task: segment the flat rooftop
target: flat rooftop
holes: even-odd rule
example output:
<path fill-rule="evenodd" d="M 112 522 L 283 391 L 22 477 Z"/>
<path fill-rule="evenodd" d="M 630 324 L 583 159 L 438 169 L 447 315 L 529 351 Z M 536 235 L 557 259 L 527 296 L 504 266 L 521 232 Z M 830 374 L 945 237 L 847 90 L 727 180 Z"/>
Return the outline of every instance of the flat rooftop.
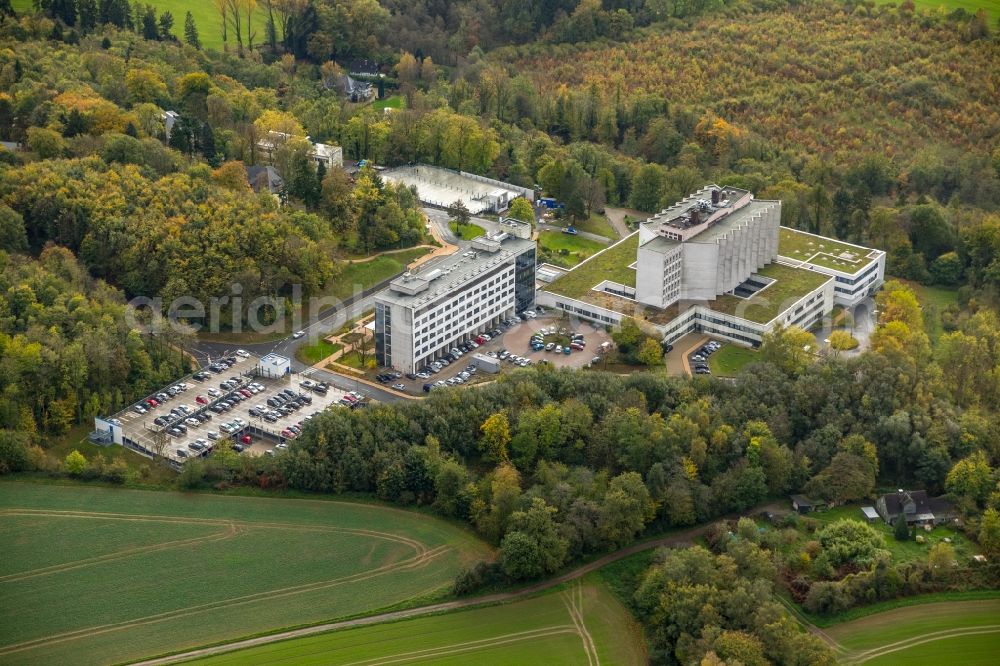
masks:
<path fill-rule="evenodd" d="M 693 305 L 702 305 L 722 313 L 739 317 L 762 324 L 768 323 L 789 306 L 833 278 L 815 271 L 779 263 L 771 263 L 753 274 L 766 278 L 769 284 L 748 299 L 727 294 L 710 301 L 687 301 L 662 309 L 647 306 L 627 298 L 592 289 L 605 280 L 635 287 L 635 270 L 628 267 L 634 263 L 638 240 L 638 232 L 587 260 L 546 286 L 543 290 L 658 324 L 666 324 Z"/>
<path fill-rule="evenodd" d="M 771 321 L 796 301 L 834 278 L 803 268 L 799 268 L 778 263 L 771 263 L 753 274 L 774 281 L 748 299 L 728 294 L 723 295 L 708 303 L 712 310 L 763 324 Z"/>
<path fill-rule="evenodd" d="M 546 291 L 581 300 L 587 300 L 588 294 L 599 294 L 591 289 L 606 280 L 632 287 L 636 286 L 636 270 L 630 267 L 636 262 L 639 238 L 639 233 L 635 232 L 616 244 L 592 256 L 547 286 Z"/>
<path fill-rule="evenodd" d="M 882 252 L 829 238 L 815 235 L 781 226 L 779 240 L 779 255 L 791 261 L 839 271 L 851 275 L 855 274 L 865 269 L 878 259 Z"/>
<path fill-rule="evenodd" d="M 481 236 L 473 240 L 471 246 L 444 257 L 424 263 L 418 272 L 408 272 L 392 281 L 388 287 L 375 295 L 378 301 L 409 307 L 417 308 L 460 288 L 478 275 L 503 263 L 509 263 L 515 256 L 535 247 L 534 241 L 523 239 L 504 233 L 499 241 L 496 236 Z M 494 251 L 479 248 L 488 246 L 497 247 Z"/>
<path fill-rule="evenodd" d="M 525 188 L 496 182 L 487 182 L 447 169 L 425 165 L 415 165 L 395 168 L 384 171 L 381 175 L 384 180 L 416 188 L 418 197 L 422 202 L 443 207 L 449 207 L 457 200 L 462 200 L 473 215 L 489 209 L 489 199 L 498 197 L 506 192 L 512 198 L 527 194 Z"/>
<path fill-rule="evenodd" d="M 751 211 L 745 210 L 755 202 L 752 195 L 748 190 L 732 187 L 722 187 L 712 184 L 704 187 L 678 202 L 647 219 L 643 224 L 645 228 L 671 240 L 687 242 L 697 238 L 698 242 L 713 242 L 737 224 L 747 219 L 748 214 L 760 209 L 764 205 L 758 205 Z M 710 232 L 715 234 L 709 237 L 704 235 Z"/>

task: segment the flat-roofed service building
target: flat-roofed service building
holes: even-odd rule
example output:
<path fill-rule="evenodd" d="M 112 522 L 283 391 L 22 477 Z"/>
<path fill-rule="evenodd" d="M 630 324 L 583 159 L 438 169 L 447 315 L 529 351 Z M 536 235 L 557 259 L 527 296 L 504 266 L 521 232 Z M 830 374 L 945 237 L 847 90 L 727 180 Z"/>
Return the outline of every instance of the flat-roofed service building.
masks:
<path fill-rule="evenodd" d="M 530 225 L 520 225 L 507 231 L 481 236 L 473 240 L 470 247 L 423 267 L 419 273 L 407 273 L 392 281 L 387 288 L 375 295 L 375 352 L 378 365 L 406 372 L 414 372 L 447 353 L 452 348 L 495 326 L 499 322 L 533 306 L 535 298 L 536 243 L 530 239 Z"/>

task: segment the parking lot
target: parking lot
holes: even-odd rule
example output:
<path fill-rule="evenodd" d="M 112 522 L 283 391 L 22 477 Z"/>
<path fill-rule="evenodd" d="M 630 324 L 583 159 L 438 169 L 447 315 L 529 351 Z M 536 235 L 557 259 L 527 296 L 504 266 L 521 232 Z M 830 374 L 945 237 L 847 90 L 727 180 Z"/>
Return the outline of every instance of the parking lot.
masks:
<path fill-rule="evenodd" d="M 602 344 L 609 341 L 610 337 L 603 327 L 585 322 L 580 322 L 573 326 L 569 319 L 551 311 L 544 311 L 536 317 L 500 326 L 500 334 L 467 352 L 463 351 L 462 356 L 428 377 L 412 378 L 401 376 L 382 382 L 387 386 L 395 386 L 399 391 L 414 395 L 423 394 L 424 384 L 440 386 L 480 382 L 497 376 L 478 369 L 467 378 L 461 378 L 461 373 L 468 372 L 475 353 L 500 356 L 503 351 L 507 352 L 506 358 L 500 360 L 502 370 L 529 366 L 544 361 L 558 367 L 585 367 L 598 354 Z M 555 352 L 555 346 L 568 346 L 574 334 L 583 335 L 583 350 L 571 349 L 569 354 Z M 532 337 L 544 330 L 553 332 L 543 335 L 547 345 L 551 340 L 551 350 L 533 350 L 531 344 Z"/>
<path fill-rule="evenodd" d="M 708 362 L 708 358 L 722 347 L 722 343 L 714 340 L 707 339 L 700 346 L 688 352 L 686 360 L 691 373 L 695 374 L 712 375 Z"/>
<path fill-rule="evenodd" d="M 257 357 L 248 354 L 231 356 L 216 362 L 222 364 L 218 371 L 205 368 L 128 407 L 114 417 L 121 425 L 124 437 L 148 452 L 162 451 L 162 456 L 177 464 L 209 452 L 216 442 L 228 439 L 233 442 L 235 450 L 251 455 L 261 455 L 285 448 L 288 440 L 296 438 L 304 422 L 329 407 L 349 402 L 345 392 L 329 386 L 325 392 L 312 381 L 295 373 L 276 378 L 256 377 Z M 141 405 L 146 411 L 140 414 L 135 405 Z"/>

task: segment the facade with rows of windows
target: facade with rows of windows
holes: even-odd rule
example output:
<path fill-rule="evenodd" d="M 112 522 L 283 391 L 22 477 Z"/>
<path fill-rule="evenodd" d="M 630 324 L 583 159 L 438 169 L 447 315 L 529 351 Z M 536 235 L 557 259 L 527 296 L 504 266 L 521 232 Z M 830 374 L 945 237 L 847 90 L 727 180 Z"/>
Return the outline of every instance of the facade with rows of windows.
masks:
<path fill-rule="evenodd" d="M 537 295 L 538 303 L 596 323 L 616 326 L 627 315 L 660 332 L 664 341 L 672 343 L 686 334 L 699 331 L 740 344 L 758 346 L 766 333 L 778 325 L 811 328 L 838 304 L 851 308 L 874 293 L 884 281 L 885 253 L 780 227 L 781 201 L 757 201 L 749 191 L 710 184 L 643 223 L 635 235 L 587 259 L 567 274 L 545 286 Z M 633 274 L 615 270 L 616 281 L 607 280 L 608 265 L 625 263 L 606 259 L 630 241 L 637 244 Z M 799 253 L 801 260 L 782 254 L 786 242 L 788 255 Z M 631 250 L 618 251 L 625 258 L 631 258 Z"/>
<path fill-rule="evenodd" d="M 407 273 L 392 281 L 387 288 L 375 296 L 375 354 L 378 365 L 408 372 L 415 372 L 449 352 L 452 348 L 494 327 L 500 322 L 533 306 L 535 294 L 536 245 L 530 238 L 530 226 L 523 232 L 519 229 L 482 236 L 473 240 L 469 247 L 415 273 Z"/>

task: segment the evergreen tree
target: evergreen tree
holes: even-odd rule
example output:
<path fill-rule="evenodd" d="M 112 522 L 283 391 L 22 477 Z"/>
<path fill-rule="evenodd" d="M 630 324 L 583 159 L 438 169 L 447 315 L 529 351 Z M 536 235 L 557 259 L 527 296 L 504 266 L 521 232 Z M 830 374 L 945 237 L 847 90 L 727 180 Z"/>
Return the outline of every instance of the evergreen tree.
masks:
<path fill-rule="evenodd" d="M 159 31 L 159 38 L 163 40 L 170 41 L 174 39 L 172 32 L 174 21 L 171 11 L 164 11 L 160 16 L 158 21 Z"/>
<path fill-rule="evenodd" d="M 78 0 L 77 6 L 78 10 L 80 27 L 82 31 L 87 32 L 93 31 L 98 22 L 98 9 L 96 0 Z"/>
<path fill-rule="evenodd" d="M 215 142 L 214 132 L 211 126 L 207 123 L 202 123 L 198 141 L 198 146 L 201 153 L 212 166 L 217 166 L 217 150 Z"/>
<path fill-rule="evenodd" d="M 7 16 L 16 18 L 16 14 L 13 8 L 11 0 L 0 0 L 0 24 L 2 24 Z"/>
<path fill-rule="evenodd" d="M 201 48 L 200 41 L 197 28 L 194 21 L 193 16 L 190 11 L 187 10 L 185 18 L 184 31 L 185 42 L 189 45 L 197 49 Z"/>
<path fill-rule="evenodd" d="M 897 541 L 908 541 L 910 537 L 910 531 L 904 516 L 899 516 L 894 526 L 894 535 Z"/>
<path fill-rule="evenodd" d="M 191 120 L 183 115 L 176 120 L 171 129 L 168 144 L 172 148 L 179 151 L 188 156 L 192 155 L 194 150 L 194 141 L 195 129 Z"/>
<path fill-rule="evenodd" d="M 87 132 L 86 121 L 78 109 L 75 108 L 70 111 L 65 120 L 63 134 L 66 137 L 73 137 Z"/>
<path fill-rule="evenodd" d="M 142 28 L 142 35 L 145 40 L 160 40 L 160 33 L 155 10 L 152 6 L 147 5 L 143 13 L 141 22 Z"/>
<path fill-rule="evenodd" d="M 135 138 L 138 138 L 138 134 L 137 129 L 132 122 L 128 122 L 124 133 L 128 136 Z"/>

